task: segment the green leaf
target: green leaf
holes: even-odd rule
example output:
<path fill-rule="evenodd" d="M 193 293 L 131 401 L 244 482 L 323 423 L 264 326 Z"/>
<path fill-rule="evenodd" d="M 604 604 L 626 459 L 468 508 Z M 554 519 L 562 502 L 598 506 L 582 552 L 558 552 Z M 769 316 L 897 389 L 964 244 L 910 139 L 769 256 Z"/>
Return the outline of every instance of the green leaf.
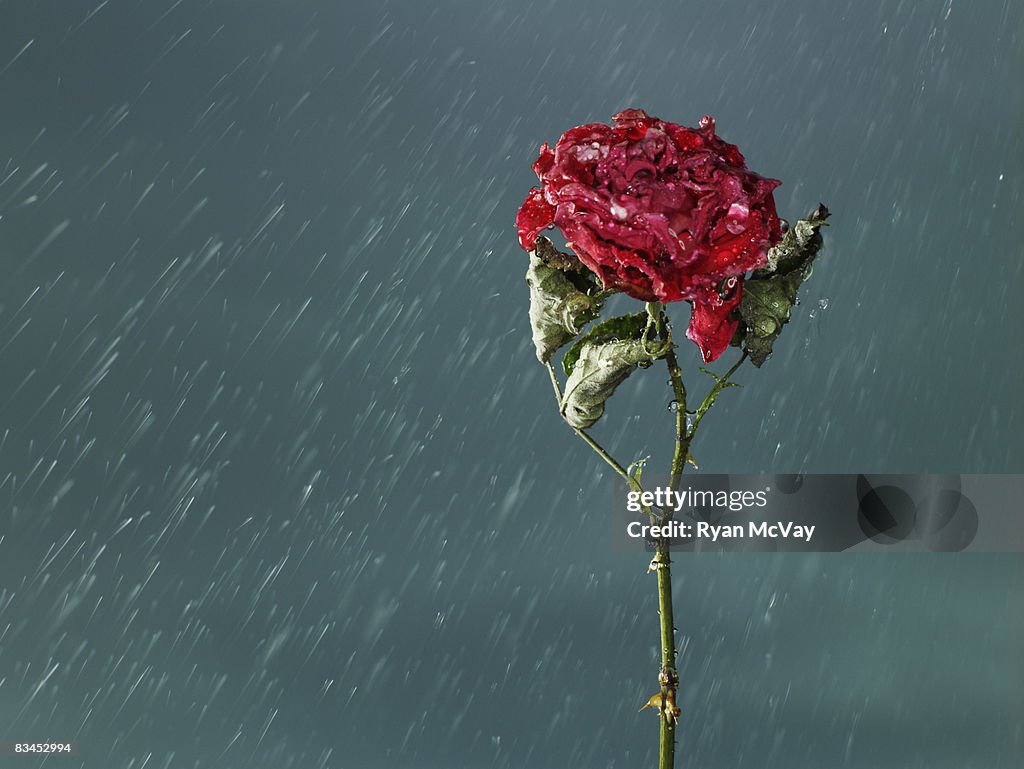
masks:
<path fill-rule="evenodd" d="M 580 290 L 580 285 L 588 285 L 578 276 L 572 276 L 547 264 L 531 251 L 530 263 L 526 277 L 530 290 L 530 316 L 532 335 L 537 357 L 543 363 L 547 363 L 556 351 L 580 333 L 582 326 L 597 317 L 607 294 L 597 290 L 597 284 L 590 283 L 595 293 L 590 293 Z"/>
<path fill-rule="evenodd" d="M 603 415 L 606 401 L 637 366 L 650 362 L 665 355 L 671 347 L 671 340 L 648 340 L 646 333 L 646 313 L 644 313 L 645 323 L 636 337 L 603 342 L 583 341 L 576 361 L 566 383 L 562 406 L 562 414 L 569 424 L 578 429 L 588 429 Z"/>
<path fill-rule="evenodd" d="M 707 368 L 700 368 L 701 372 L 711 377 L 719 385 L 723 388 L 728 387 L 741 387 L 741 384 L 731 381 L 723 381 L 723 379 L 713 371 Z"/>
<path fill-rule="evenodd" d="M 786 233 L 780 243 L 769 250 L 767 267 L 753 272 L 753 278 L 769 277 L 774 274 L 785 274 L 806 268 L 822 246 L 823 242 L 819 231 L 821 227 L 827 226 L 826 219 L 830 216 L 830 212 L 823 204 L 819 204 L 805 219 L 798 220 Z"/>
<path fill-rule="evenodd" d="M 637 482 L 639 483 L 642 478 L 642 474 L 647 462 L 650 458 L 649 455 L 633 461 L 627 469 L 627 474 Z"/>
<path fill-rule="evenodd" d="M 694 429 L 700 422 L 714 404 L 723 390 L 732 387 L 743 387 L 740 383 L 729 381 L 725 381 L 709 370 L 701 369 L 704 372 L 715 378 L 716 384 L 711 390 L 700 405 L 694 415 Z"/>
<path fill-rule="evenodd" d="M 741 323 L 732 344 L 743 344 L 753 364 L 759 368 L 772 352 L 774 343 L 791 316 L 792 307 L 796 304 L 799 287 L 809 278 L 812 264 L 823 243 L 820 231 L 830 213 L 825 206 L 821 204 L 805 218 L 798 221 L 786 234 L 781 242 L 769 251 L 768 264 L 764 269 L 757 270 L 745 283 L 740 309 Z"/>
<path fill-rule="evenodd" d="M 586 344 L 596 344 L 623 339 L 641 339 L 648 323 L 648 313 L 644 311 L 636 314 L 613 317 L 594 326 L 569 349 L 564 356 L 562 365 L 566 375 L 570 376 Z"/>

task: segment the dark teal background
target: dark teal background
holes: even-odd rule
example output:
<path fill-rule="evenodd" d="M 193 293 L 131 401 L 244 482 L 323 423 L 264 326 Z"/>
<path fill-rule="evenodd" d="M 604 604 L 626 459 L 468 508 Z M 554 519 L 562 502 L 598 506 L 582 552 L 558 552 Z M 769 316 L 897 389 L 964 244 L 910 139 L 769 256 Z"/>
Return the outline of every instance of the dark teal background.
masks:
<path fill-rule="evenodd" d="M 654 764 L 656 719 L 636 711 L 657 685 L 656 589 L 645 559 L 615 553 L 608 533 L 607 469 L 560 421 L 529 340 L 525 267 L 512 225 L 540 142 L 630 106 L 689 125 L 709 113 L 757 172 L 779 179 L 778 210 L 792 221 L 822 200 L 834 211 L 825 251 L 774 356 L 762 370 L 745 369 L 708 418 L 694 451 L 703 472 L 1021 473 L 1023 467 L 1022 208 L 1022 12 L 1015 3 L 609 2 L 96 2 L 0 0 L 0 718 L 0 740 L 76 739 L 80 754 L 60 765 L 103 768 L 637 767 Z M 1024 563 L 1019 556 L 739 555 L 679 558 L 675 566 L 682 688 L 681 767 L 1015 769 L 1022 761 Z M 625 463 L 646 454 L 663 473 L 671 441 L 667 376 L 657 367 L 623 385 L 594 434 Z M 703 388 L 694 346 L 680 349 L 689 387 Z"/>

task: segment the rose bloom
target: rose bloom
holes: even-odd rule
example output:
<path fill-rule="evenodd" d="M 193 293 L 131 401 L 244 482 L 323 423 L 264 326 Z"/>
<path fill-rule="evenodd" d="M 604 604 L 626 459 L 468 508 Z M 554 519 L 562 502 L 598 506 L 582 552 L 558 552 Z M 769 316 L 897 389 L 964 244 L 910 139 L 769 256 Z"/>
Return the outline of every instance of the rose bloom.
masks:
<path fill-rule="evenodd" d="M 705 362 L 714 360 L 726 349 L 737 327 L 744 273 L 766 265 L 768 250 L 782 238 L 772 191 L 781 183 L 749 171 L 738 148 L 717 138 L 713 118 L 703 117 L 698 128 L 690 128 L 651 117 L 641 110 L 633 109 L 617 113 L 611 126 L 598 122 L 566 130 L 553 149 L 545 142 L 533 167 L 542 185 L 531 190 L 516 216 L 520 245 L 532 252 L 538 233 L 553 224 L 559 228 L 580 260 L 601 279 L 605 288 L 617 289 L 638 300 L 668 302 L 686 300 L 693 306 L 687 336 L 699 345 Z"/>

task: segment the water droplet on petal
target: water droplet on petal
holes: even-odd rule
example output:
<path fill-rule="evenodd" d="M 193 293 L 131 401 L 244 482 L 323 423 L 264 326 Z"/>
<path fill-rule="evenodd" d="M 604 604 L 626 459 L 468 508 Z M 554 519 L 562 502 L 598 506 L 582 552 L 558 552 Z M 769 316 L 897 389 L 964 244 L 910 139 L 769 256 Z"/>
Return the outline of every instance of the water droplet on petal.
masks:
<path fill-rule="evenodd" d="M 735 202 L 730 207 L 726 215 L 725 221 L 727 230 L 732 234 L 739 234 L 745 231 L 747 222 L 749 215 L 749 208 L 746 204 L 739 202 Z"/>

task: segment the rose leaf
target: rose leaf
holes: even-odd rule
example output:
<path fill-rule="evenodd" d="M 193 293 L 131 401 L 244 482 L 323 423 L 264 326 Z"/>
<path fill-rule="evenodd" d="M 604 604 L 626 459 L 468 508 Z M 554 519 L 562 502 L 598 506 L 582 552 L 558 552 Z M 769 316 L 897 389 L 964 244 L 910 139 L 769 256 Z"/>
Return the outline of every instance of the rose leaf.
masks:
<path fill-rule="evenodd" d="M 745 283 L 740 309 L 741 323 L 732 343 L 743 343 L 754 366 L 760 367 L 770 355 L 784 325 L 788 322 L 800 288 L 810 275 L 812 264 L 822 245 L 820 230 L 829 214 L 827 208 L 820 204 L 806 219 L 798 221 L 786 234 L 782 242 L 770 251 L 768 267 L 756 271 Z"/>
<path fill-rule="evenodd" d="M 642 312 L 634 314 L 614 317 L 606 320 L 594 326 L 567 351 L 563 359 L 563 369 L 567 376 L 571 375 L 582 352 L 585 344 L 596 344 L 623 339 L 641 339 L 648 322 L 648 312 Z"/>
<path fill-rule="evenodd" d="M 572 279 L 564 272 L 548 265 L 531 251 L 529 269 L 525 277 L 530 289 L 530 321 L 537 359 L 546 364 L 556 351 L 578 335 L 583 325 L 598 316 L 605 297 L 601 292 L 590 294 L 580 290 Z"/>
<path fill-rule="evenodd" d="M 602 342 L 584 341 L 566 383 L 562 404 L 562 414 L 570 425 L 578 429 L 590 428 L 603 415 L 606 401 L 613 395 L 616 389 L 638 365 L 645 365 L 667 353 L 672 344 L 670 339 L 649 340 L 643 336 L 646 325 L 646 312 L 644 324 L 638 335 L 628 338 Z"/>

